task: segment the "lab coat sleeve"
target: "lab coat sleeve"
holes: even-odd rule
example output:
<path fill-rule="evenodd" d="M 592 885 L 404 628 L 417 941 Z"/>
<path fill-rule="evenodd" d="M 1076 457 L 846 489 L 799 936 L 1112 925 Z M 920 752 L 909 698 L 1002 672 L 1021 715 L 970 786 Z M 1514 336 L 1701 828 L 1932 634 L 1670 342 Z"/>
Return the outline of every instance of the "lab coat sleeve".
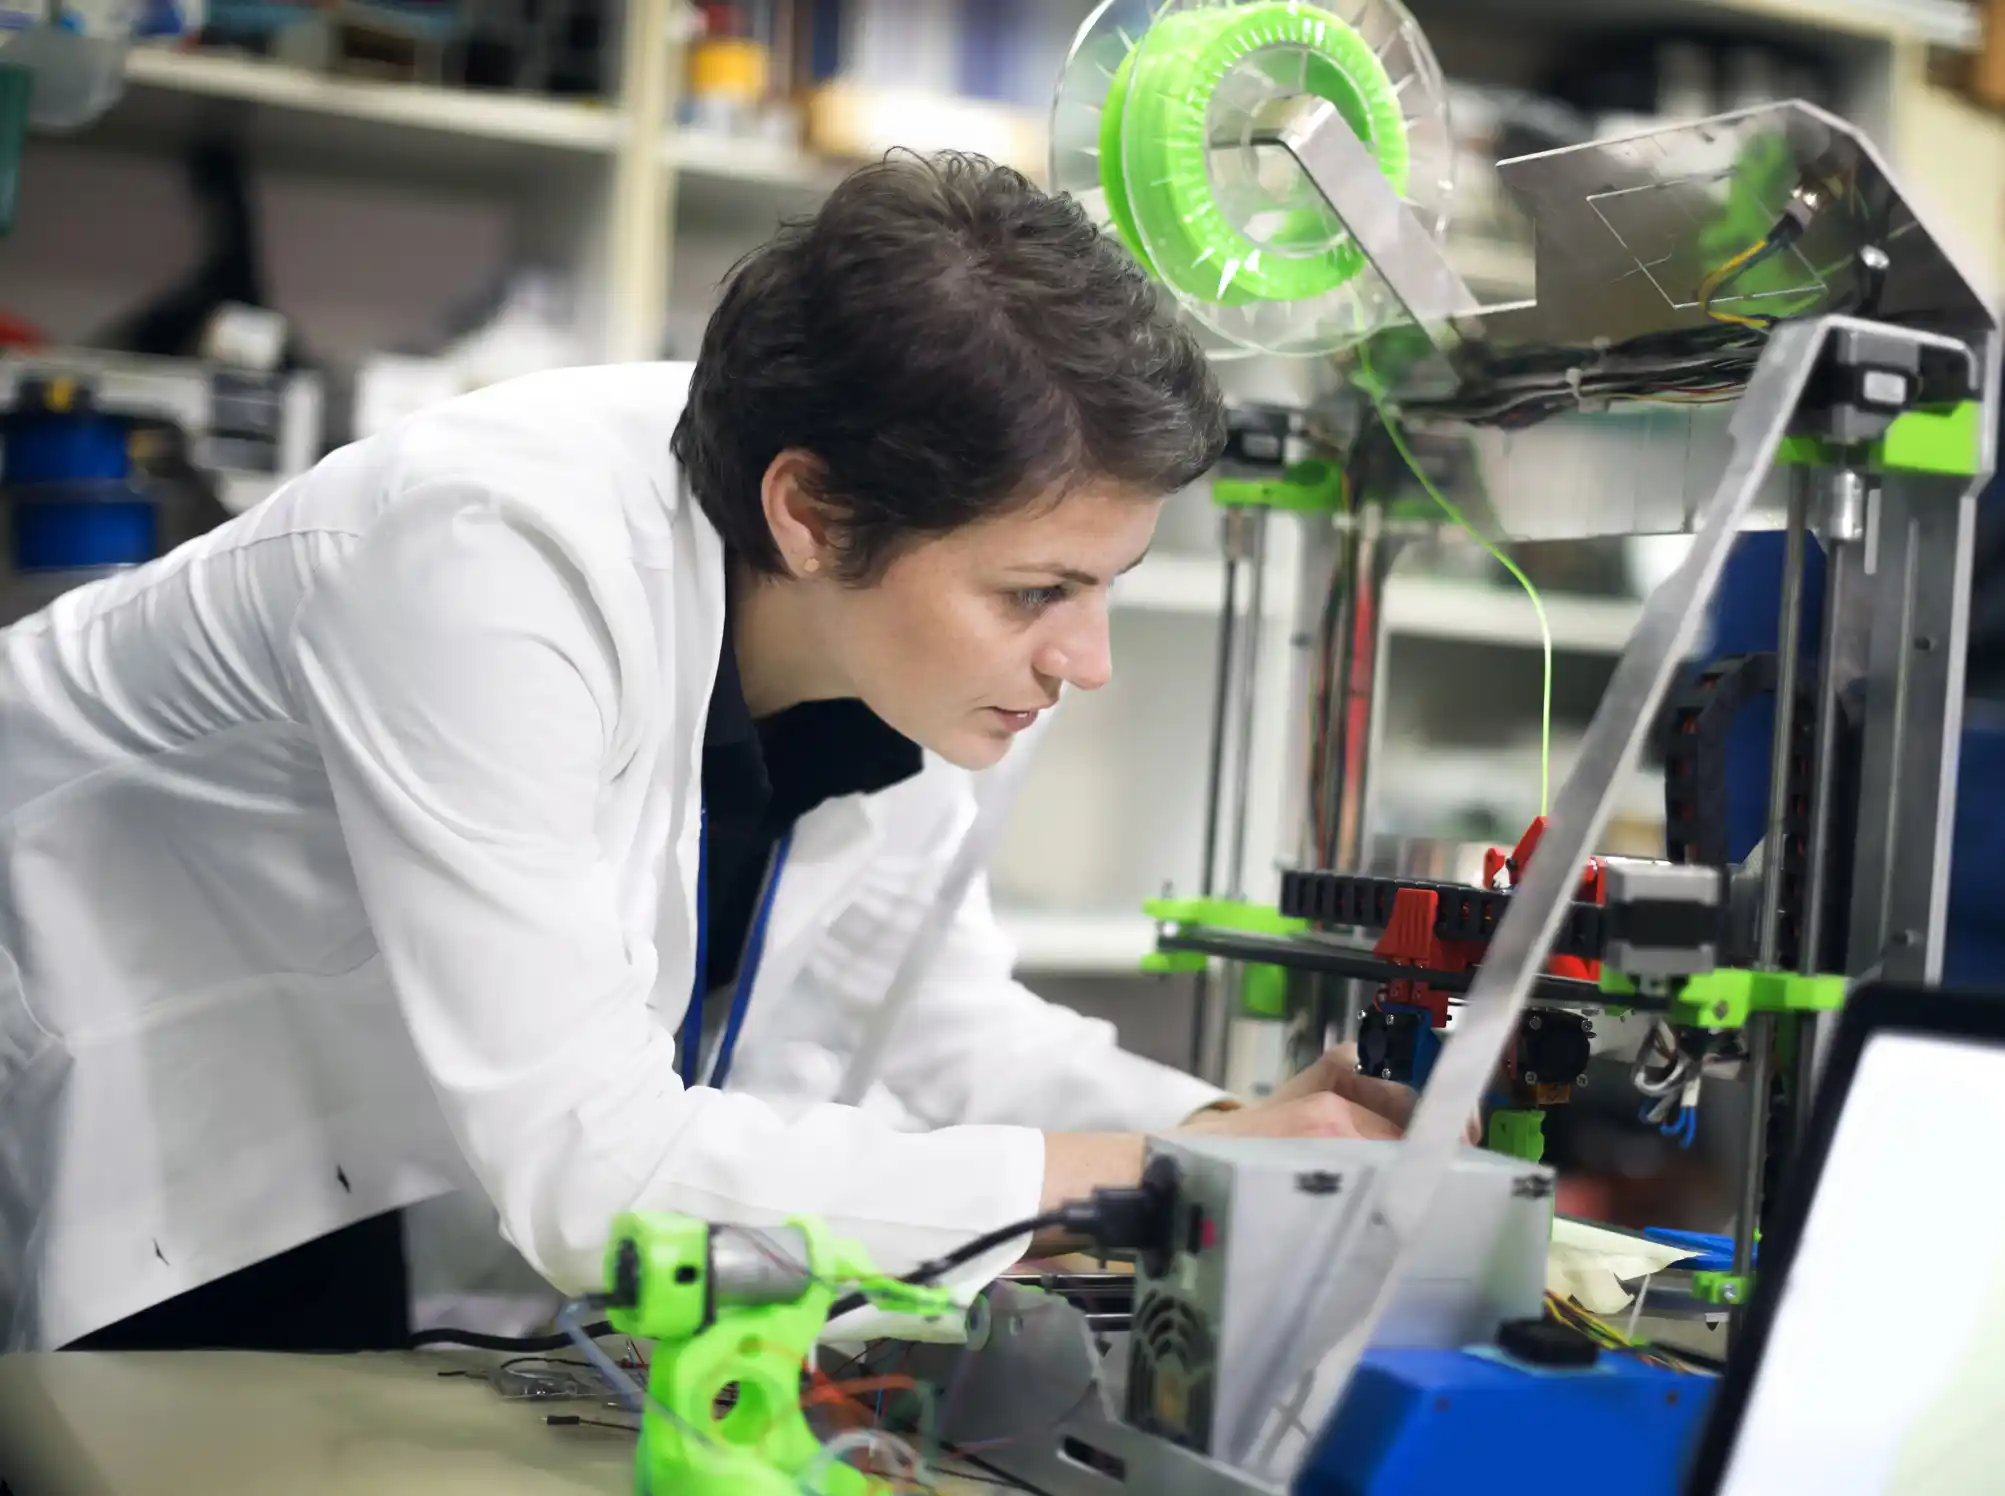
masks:
<path fill-rule="evenodd" d="M 1017 1123 L 1053 1131 L 1163 1131 L 1225 1096 L 1219 1089 L 1179 1071 L 1119 1048 L 1113 1027 L 1038 997 L 1011 976 L 1016 953 L 993 917 L 986 878 L 975 881 L 938 956 L 893 1035 L 884 1063 L 883 1082 L 910 1109 L 932 1125 Z"/>
<path fill-rule="evenodd" d="M 966 1127 L 913 1135 L 856 1109 L 822 1105 L 785 1118 L 754 1097 L 680 1085 L 671 1030 L 649 1010 L 654 962 L 637 956 L 620 915 L 614 866 L 595 832 L 598 812 L 630 730 L 622 714 L 646 708 L 660 665 L 651 646 L 621 638 L 621 617 L 645 616 L 644 604 L 605 589 L 637 585 L 623 568 L 581 560 L 540 512 L 470 483 L 439 484 L 398 501 L 306 602 L 295 626 L 301 713 L 319 741 L 358 886 L 409 1031 L 447 1120 L 515 1246 L 563 1290 L 596 1288 L 612 1218 L 629 1209 L 679 1211 L 726 1223 L 770 1224 L 795 1214 L 819 1215 L 894 1272 L 1035 1212 L 1042 1188 L 1043 1138 L 1026 1127 Z M 1005 1248 L 970 1271 L 991 1274 L 1012 1258 Z"/>

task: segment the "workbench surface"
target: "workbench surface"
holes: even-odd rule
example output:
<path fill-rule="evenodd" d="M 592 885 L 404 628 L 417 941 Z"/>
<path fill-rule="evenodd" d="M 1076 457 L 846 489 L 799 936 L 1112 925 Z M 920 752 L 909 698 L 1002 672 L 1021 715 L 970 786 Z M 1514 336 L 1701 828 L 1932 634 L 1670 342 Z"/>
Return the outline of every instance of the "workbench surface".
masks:
<path fill-rule="evenodd" d="M 14 1496 L 194 1496 L 627 1496 L 633 1489 L 634 1437 L 623 1430 L 545 1425 L 550 1413 L 621 1418 L 586 1404 L 509 1401 L 476 1377 L 440 1377 L 440 1370 L 480 1366 L 494 1359 L 454 1353 L 300 1356 L 215 1352 L 131 1354 L 61 1352 L 0 1357 L 0 1488 Z M 1001 1487 L 944 1476 L 936 1488 L 944 1496 L 993 1496 Z"/>

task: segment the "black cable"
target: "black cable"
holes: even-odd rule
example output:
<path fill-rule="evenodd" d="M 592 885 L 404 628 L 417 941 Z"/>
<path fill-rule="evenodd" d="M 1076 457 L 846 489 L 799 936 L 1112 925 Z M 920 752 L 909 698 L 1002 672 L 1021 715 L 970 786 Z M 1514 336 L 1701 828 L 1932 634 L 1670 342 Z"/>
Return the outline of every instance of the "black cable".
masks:
<path fill-rule="evenodd" d="M 592 1369 L 589 1362 L 583 1360 L 542 1354 L 531 1354 L 513 1357 L 501 1363 L 499 1370 L 506 1372 L 526 1363 L 535 1363 L 539 1365 L 586 1369 Z"/>
<path fill-rule="evenodd" d="M 937 1259 L 924 1263 L 898 1281 L 916 1286 L 932 1284 L 953 1269 L 1017 1237 L 1055 1227 L 1082 1236 L 1101 1249 L 1122 1251 L 1159 1249 L 1167 1236 L 1175 1195 L 1174 1181 L 1151 1178 L 1136 1186 L 1099 1188 L 1083 1199 L 1069 1201 L 1055 1209 L 979 1236 Z M 833 1303 L 828 1316 L 832 1320 L 868 1304 L 867 1295 L 854 1291 Z"/>
<path fill-rule="evenodd" d="M 969 1469 L 939 1469 L 934 1472 L 940 1477 L 962 1482 L 994 1486 L 1014 1491 L 1024 1491 L 1028 1489 L 1015 1480 L 1010 1478 Z"/>
<path fill-rule="evenodd" d="M 449 1327 L 440 1327 L 413 1334 L 407 1342 L 407 1348 L 418 1349 L 436 1345 L 447 1345 L 494 1351 L 530 1354 L 573 1348 L 574 1341 L 562 1333 L 532 1337 L 505 1337 Z M 611 1323 L 599 1322 L 585 1327 L 585 1333 L 595 1339 L 615 1332 Z"/>
<path fill-rule="evenodd" d="M 903 1276 L 899 1281 L 916 1286 L 930 1285 L 955 1268 L 1020 1236 L 1059 1226 L 1089 1227 L 1098 1214 L 1089 1202 L 1076 1202 L 1046 1213 L 991 1231 L 968 1242 L 941 1257 L 922 1264 L 912 1272 Z M 860 1292 L 853 1292 L 837 1300 L 829 1310 L 829 1318 L 834 1319 L 868 1305 L 867 1296 Z M 1082 1214 L 1089 1218 L 1082 1223 Z"/>
<path fill-rule="evenodd" d="M 562 1427 L 585 1426 L 612 1429 L 631 1434 L 639 1434 L 642 1430 L 636 1425 L 630 1425 L 607 1420 L 589 1418 L 578 1415 L 550 1414 L 545 1417 L 546 1426 Z"/>

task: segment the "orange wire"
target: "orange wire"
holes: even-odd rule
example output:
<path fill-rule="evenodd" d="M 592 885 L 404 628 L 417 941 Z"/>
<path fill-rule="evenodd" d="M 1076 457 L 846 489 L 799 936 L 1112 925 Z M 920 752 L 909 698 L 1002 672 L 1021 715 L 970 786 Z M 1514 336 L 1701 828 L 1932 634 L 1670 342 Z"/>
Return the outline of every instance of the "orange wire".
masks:
<path fill-rule="evenodd" d="M 895 1390 L 917 1391 L 918 1383 L 910 1376 L 884 1375 L 839 1382 L 831 1382 L 824 1386 L 817 1386 L 801 1398 L 802 1406 L 812 1406 L 822 1403 L 854 1398 L 862 1394 Z"/>

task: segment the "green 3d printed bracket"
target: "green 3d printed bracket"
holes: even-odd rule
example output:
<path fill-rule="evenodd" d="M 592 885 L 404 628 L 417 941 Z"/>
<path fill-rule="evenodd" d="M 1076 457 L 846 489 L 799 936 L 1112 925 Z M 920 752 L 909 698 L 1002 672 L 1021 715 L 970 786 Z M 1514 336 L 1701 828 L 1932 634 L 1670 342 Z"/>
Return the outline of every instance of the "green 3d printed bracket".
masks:
<path fill-rule="evenodd" d="M 1679 979 L 1664 1018 L 1675 1025 L 1713 1029 L 1735 1029 L 1744 1026 L 1751 1015 L 1828 1012 L 1842 1008 L 1848 986 L 1846 977 L 1724 968 Z M 1604 966 L 1599 987 L 1606 996 L 1633 997 L 1639 990 L 1632 980 Z"/>
<path fill-rule="evenodd" d="M 1313 458 L 1291 465 L 1279 477 L 1266 480 L 1219 478 L 1212 482 L 1212 501 L 1223 508 L 1265 508 L 1303 514 L 1335 513 L 1344 508 L 1344 488 L 1342 472 L 1335 464 Z"/>
<path fill-rule="evenodd" d="M 1692 1274 L 1691 1290 L 1693 1297 L 1703 1302 L 1724 1307 L 1732 1307 L 1745 1303 L 1753 1290 L 1753 1279 L 1751 1275 L 1741 1275 L 1723 1271 L 1703 1271 Z"/>
<path fill-rule="evenodd" d="M 618 1332 L 655 1342 L 636 1466 L 636 1496 L 867 1496 L 890 1489 L 854 1467 L 825 1458 L 801 1407 L 801 1377 L 837 1295 L 854 1287 L 880 1308 L 923 1317 L 960 1313 L 946 1289 L 916 1286 L 875 1274 L 859 1246 L 835 1238 L 824 1223 L 805 1217 L 789 1221 L 808 1244 L 805 1283 L 791 1300 L 762 1303 L 728 1302 L 712 1284 L 710 1223 L 681 1215 L 627 1214 L 615 1221 L 604 1266 L 608 1285 L 631 1287 L 633 1303 L 609 1309 L 607 1318 Z M 637 1256 L 636 1271 L 622 1266 L 628 1252 Z M 735 1393 L 727 1407 L 719 1403 L 727 1388 Z"/>
<path fill-rule="evenodd" d="M 1306 921 L 1284 917 L 1270 907 L 1220 898 L 1145 900 L 1143 911 L 1158 922 L 1188 929 L 1207 927 L 1261 935 L 1284 936 L 1305 932 L 1309 927 Z M 1240 1005 L 1245 1017 L 1279 1020 L 1285 1016 L 1288 973 L 1283 967 L 1248 962 L 1242 966 Z M 1151 953 L 1142 958 L 1141 970 L 1155 974 L 1185 973 L 1204 970 L 1210 958 L 1199 952 L 1172 951 Z"/>
<path fill-rule="evenodd" d="M 1501 1109 L 1491 1113 L 1486 1134 L 1486 1148 L 1496 1153 L 1534 1163 L 1542 1161 L 1545 1144 L 1543 1133 L 1544 1112 L 1537 1109 Z"/>
<path fill-rule="evenodd" d="M 1916 409 L 1897 416 L 1882 437 L 1866 446 L 1863 456 L 1853 458 L 1865 471 L 1882 474 L 1894 472 L 1973 477 L 1982 470 L 1984 407 L 1975 401 L 1939 409 Z M 1837 447 L 1812 437 L 1789 437 L 1779 446 L 1777 461 L 1803 466 L 1835 466 L 1840 453 Z"/>

